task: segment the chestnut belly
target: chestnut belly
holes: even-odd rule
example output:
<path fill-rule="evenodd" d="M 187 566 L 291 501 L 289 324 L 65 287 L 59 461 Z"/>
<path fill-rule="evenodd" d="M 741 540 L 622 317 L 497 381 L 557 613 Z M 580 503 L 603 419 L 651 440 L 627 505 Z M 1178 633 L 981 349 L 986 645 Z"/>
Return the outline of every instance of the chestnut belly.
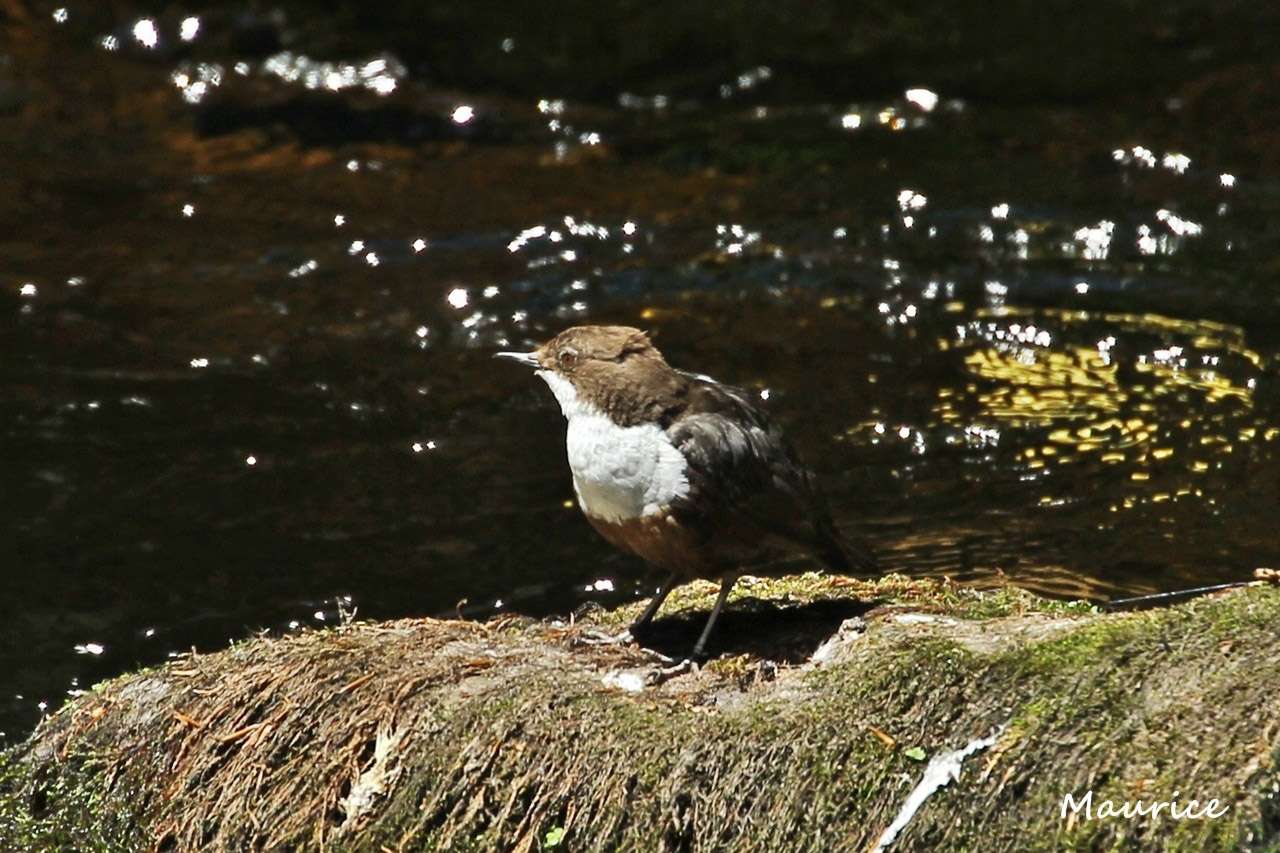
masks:
<path fill-rule="evenodd" d="M 605 520 L 588 514 L 587 518 L 595 529 L 610 543 L 621 550 L 629 552 L 662 569 L 679 573 L 691 579 L 696 578 L 718 579 L 727 573 L 735 571 L 737 567 L 725 561 L 709 537 L 679 523 L 673 515 L 665 511 L 653 513 L 619 522 Z"/>

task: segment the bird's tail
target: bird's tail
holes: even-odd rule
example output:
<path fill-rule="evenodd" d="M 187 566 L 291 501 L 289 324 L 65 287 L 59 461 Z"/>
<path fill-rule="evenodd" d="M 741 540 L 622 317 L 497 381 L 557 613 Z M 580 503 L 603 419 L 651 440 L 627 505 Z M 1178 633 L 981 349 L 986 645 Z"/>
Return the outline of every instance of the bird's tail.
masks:
<path fill-rule="evenodd" d="M 833 573 L 849 576 L 871 576 L 879 574 L 878 562 L 869 545 L 861 539 L 851 539 L 844 537 L 832 523 L 828 522 L 817 528 L 818 537 L 815 550 L 817 555 Z"/>

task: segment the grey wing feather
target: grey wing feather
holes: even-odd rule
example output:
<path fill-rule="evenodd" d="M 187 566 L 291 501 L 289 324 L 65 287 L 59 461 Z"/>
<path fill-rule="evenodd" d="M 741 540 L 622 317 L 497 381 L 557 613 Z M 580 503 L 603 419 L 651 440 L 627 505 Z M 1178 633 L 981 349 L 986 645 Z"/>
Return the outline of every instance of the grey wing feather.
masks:
<path fill-rule="evenodd" d="M 875 563 L 867 548 L 849 545 L 838 532 L 812 474 L 800 463 L 778 429 L 742 389 L 720 384 L 704 377 L 685 374 L 690 381 L 687 405 L 666 432 L 688 461 L 689 498 L 674 510 L 723 518 L 740 518 L 748 529 L 742 539 L 759 539 L 759 533 L 818 555 L 834 572 L 874 572 Z M 744 550 L 757 543 L 743 541 Z"/>

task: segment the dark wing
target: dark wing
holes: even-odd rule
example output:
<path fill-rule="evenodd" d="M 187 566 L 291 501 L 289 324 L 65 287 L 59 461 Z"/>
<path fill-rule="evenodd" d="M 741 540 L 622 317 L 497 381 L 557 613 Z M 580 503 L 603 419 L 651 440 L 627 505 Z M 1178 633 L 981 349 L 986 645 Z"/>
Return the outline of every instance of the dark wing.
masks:
<path fill-rule="evenodd" d="M 710 532 L 711 537 L 730 551 L 730 558 L 747 559 L 763 543 L 807 550 L 822 559 L 833 571 L 858 574 L 875 572 L 875 560 L 865 547 L 849 545 L 838 532 L 813 475 L 799 461 L 781 433 L 743 391 L 700 376 L 684 374 L 689 381 L 686 404 L 667 426 L 667 434 L 688 461 L 689 498 L 672 504 L 675 514 Z"/>

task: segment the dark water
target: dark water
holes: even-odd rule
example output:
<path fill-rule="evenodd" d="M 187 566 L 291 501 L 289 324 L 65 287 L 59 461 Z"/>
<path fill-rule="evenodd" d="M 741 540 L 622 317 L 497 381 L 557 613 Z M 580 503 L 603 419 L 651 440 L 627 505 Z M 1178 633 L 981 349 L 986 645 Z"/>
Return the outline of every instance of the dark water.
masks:
<path fill-rule="evenodd" d="M 815 7 L 798 20 L 662 3 L 626 14 L 593 4 L 557 3 L 535 19 L 503 4 L 351 4 L 322 17 L 303 5 L 70 3 L 1 2 L 0 99 L 0 573 L 7 616 L 0 625 L 0 730 L 17 737 L 72 690 L 194 644 L 208 650 L 255 631 L 332 621 L 342 595 L 369 618 L 505 609 L 544 614 L 635 595 L 637 566 L 596 539 L 570 502 L 560 415 L 542 384 L 489 356 L 581 322 L 623 322 L 653 329 L 670 362 L 757 390 L 825 481 L 840 522 L 872 539 L 889 569 L 1095 599 L 1237 579 L 1276 561 L 1280 232 L 1276 230 L 1280 66 L 1263 37 L 1276 13 L 1240 5 L 1168 7 L 1156 18 L 1123 4 L 1054 6 L 1000 20 L 953 20 L 954 3 L 907 15 Z"/>

